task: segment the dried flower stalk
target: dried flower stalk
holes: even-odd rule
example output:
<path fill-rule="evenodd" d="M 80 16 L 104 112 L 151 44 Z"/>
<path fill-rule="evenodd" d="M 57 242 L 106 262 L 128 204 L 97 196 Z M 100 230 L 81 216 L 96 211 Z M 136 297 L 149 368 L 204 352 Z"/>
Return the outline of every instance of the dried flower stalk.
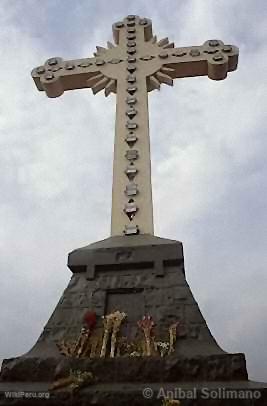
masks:
<path fill-rule="evenodd" d="M 110 315 L 103 316 L 104 333 L 103 338 L 102 346 L 101 350 L 100 357 L 105 357 L 107 348 L 108 338 L 113 326 L 113 314 L 108 314 Z"/>
<path fill-rule="evenodd" d="M 175 345 L 177 338 L 177 327 L 181 324 L 178 322 L 174 322 L 169 328 L 169 337 L 170 335 L 169 342 L 170 345 L 169 350 L 169 354 L 173 353 L 175 350 Z"/>
<path fill-rule="evenodd" d="M 96 356 L 97 349 L 100 339 L 99 341 L 99 337 L 92 337 L 91 339 L 90 358 L 95 358 Z"/>
<path fill-rule="evenodd" d="M 163 406 L 181 406 L 181 402 L 178 400 L 169 399 L 165 399 L 164 401 L 163 399 Z"/>
<path fill-rule="evenodd" d="M 51 385 L 50 390 L 56 390 L 66 388 L 71 391 L 74 391 L 81 388 L 82 386 L 87 385 L 88 385 L 93 382 L 94 378 L 92 373 L 91 372 L 87 372 L 75 371 L 70 370 L 70 373 L 68 377 L 62 378 L 56 381 Z"/>
<path fill-rule="evenodd" d="M 151 316 L 148 315 L 144 316 L 142 320 L 137 321 L 138 327 L 142 329 L 145 337 L 146 349 L 146 354 L 147 356 L 151 356 L 151 336 L 152 330 L 155 325 L 155 324 Z"/>
<path fill-rule="evenodd" d="M 66 356 L 72 356 L 73 351 L 75 346 L 75 343 L 66 343 L 64 340 L 58 343 L 57 344 L 57 345 L 59 349 L 60 353 Z"/>
<path fill-rule="evenodd" d="M 116 346 L 117 340 L 117 336 L 120 329 L 121 325 L 123 321 L 126 317 L 127 316 L 126 313 L 117 311 L 113 313 L 113 328 L 111 340 L 111 349 L 110 356 L 112 359 L 115 355 Z"/>
<path fill-rule="evenodd" d="M 75 349 L 75 353 L 74 353 L 78 358 L 81 357 L 88 343 L 90 334 L 90 330 L 83 328 L 82 328 L 79 342 L 78 342 L 76 347 Z"/>

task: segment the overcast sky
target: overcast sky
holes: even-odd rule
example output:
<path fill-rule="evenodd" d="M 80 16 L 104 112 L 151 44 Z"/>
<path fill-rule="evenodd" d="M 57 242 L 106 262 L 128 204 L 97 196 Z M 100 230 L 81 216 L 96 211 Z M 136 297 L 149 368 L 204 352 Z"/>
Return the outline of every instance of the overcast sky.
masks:
<path fill-rule="evenodd" d="M 53 55 L 68 59 L 92 56 L 96 45 L 104 46 L 112 37 L 111 25 L 128 14 L 135 14 L 152 19 L 154 32 L 159 38 L 167 36 L 178 46 L 200 45 L 208 39 L 216 38 L 240 47 L 240 67 L 224 81 L 214 82 L 205 77 L 177 80 L 173 88 L 167 86 L 149 95 L 155 232 L 158 236 L 181 240 L 184 245 L 187 279 L 213 334 L 224 350 L 231 352 L 242 352 L 246 354 L 249 376 L 253 380 L 267 381 L 267 297 L 267 192 L 266 188 L 267 168 L 266 108 L 267 104 L 266 80 L 267 74 L 267 0 L 154 0 L 128 2 L 124 0 L 45 0 L 1 0 L 0 23 L 1 82 L 0 87 L 0 273 L 0 360 L 22 354 L 33 346 L 72 275 L 66 266 L 68 251 L 109 236 L 110 228 L 113 141 L 114 137 L 115 95 L 105 99 L 103 92 L 95 96 L 88 90 L 68 92 L 58 99 L 50 99 L 37 91 L 30 75 L 31 70 Z"/>

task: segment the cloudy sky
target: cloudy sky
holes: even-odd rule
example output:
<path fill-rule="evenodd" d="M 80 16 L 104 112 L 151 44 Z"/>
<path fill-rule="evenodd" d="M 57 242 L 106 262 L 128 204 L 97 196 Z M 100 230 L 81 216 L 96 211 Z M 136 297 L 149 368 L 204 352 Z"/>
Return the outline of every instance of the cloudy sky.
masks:
<path fill-rule="evenodd" d="M 72 275 L 66 266 L 67 253 L 73 249 L 109 236 L 110 224 L 115 95 L 105 99 L 102 92 L 95 96 L 88 90 L 69 92 L 57 99 L 49 99 L 36 89 L 30 75 L 31 70 L 53 55 L 68 59 L 92 56 L 96 45 L 104 45 L 112 39 L 111 24 L 130 13 L 153 19 L 154 32 L 159 38 L 167 36 L 178 46 L 201 45 L 206 39 L 217 38 L 240 47 L 240 68 L 221 83 L 204 78 L 178 79 L 173 88 L 165 87 L 149 95 L 152 154 L 153 190 L 156 235 L 179 240 L 184 244 L 187 279 L 213 334 L 224 349 L 230 352 L 242 352 L 246 354 L 250 379 L 267 381 L 267 297 L 267 192 L 266 188 L 267 168 L 266 106 L 267 4 L 265 0 L 186 0 L 137 0 L 133 3 L 122 0 L 47 0 L 40 3 L 36 0 L 1 0 L 0 19 L 0 51 L 1 55 L 0 116 L 0 273 L 0 360 L 27 352 L 36 341 Z"/>

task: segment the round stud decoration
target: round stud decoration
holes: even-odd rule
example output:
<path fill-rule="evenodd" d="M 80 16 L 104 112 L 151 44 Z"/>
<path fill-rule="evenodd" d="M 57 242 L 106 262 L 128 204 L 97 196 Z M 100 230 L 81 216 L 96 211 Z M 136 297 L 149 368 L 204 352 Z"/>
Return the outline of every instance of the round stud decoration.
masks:
<path fill-rule="evenodd" d="M 60 66 L 56 66 L 51 69 L 53 73 L 54 72 L 55 72 L 62 69 L 62 67 Z"/>
<path fill-rule="evenodd" d="M 144 18 L 145 19 L 140 19 L 139 24 L 144 26 L 144 25 L 148 24 L 148 20 Z"/>
<path fill-rule="evenodd" d="M 219 54 L 218 54 L 214 56 L 213 59 L 213 60 L 217 62 L 221 61 L 225 60 L 224 59 L 223 55 Z"/>
<path fill-rule="evenodd" d="M 216 47 L 220 45 L 219 41 L 217 40 L 210 40 L 209 42 L 209 46 L 214 47 Z"/>
<path fill-rule="evenodd" d="M 146 55 L 142 57 L 140 57 L 140 60 L 147 61 L 152 60 L 154 57 L 151 55 Z"/>
<path fill-rule="evenodd" d="M 46 72 L 44 71 L 46 71 L 44 66 L 41 66 L 36 68 L 36 72 L 39 74 L 42 74 Z"/>
<path fill-rule="evenodd" d="M 117 64 L 121 62 L 122 60 L 118 58 L 114 58 L 109 61 L 108 62 L 112 64 Z"/>
<path fill-rule="evenodd" d="M 166 52 L 162 52 L 159 54 L 159 58 L 164 59 L 168 58 L 168 53 Z"/>
<path fill-rule="evenodd" d="M 171 55 L 177 57 L 182 57 L 186 55 L 187 53 L 187 52 L 180 50 L 179 52 L 179 50 L 175 52 Z"/>
<path fill-rule="evenodd" d="M 136 62 L 136 58 L 132 56 L 128 56 L 127 59 L 128 62 L 131 63 L 135 63 Z"/>
<path fill-rule="evenodd" d="M 136 52 L 136 48 L 129 48 L 128 50 L 127 48 L 127 53 L 131 55 L 135 54 Z"/>
<path fill-rule="evenodd" d="M 88 61 L 85 61 L 81 63 L 77 66 L 84 68 L 88 67 L 92 65 L 92 63 Z"/>
<path fill-rule="evenodd" d="M 47 62 L 49 66 L 52 66 L 57 64 L 58 62 L 59 61 L 55 58 L 49 58 Z"/>
<path fill-rule="evenodd" d="M 227 45 L 223 47 L 222 50 L 223 52 L 227 53 L 232 52 L 233 48 L 231 47 L 233 46 Z"/>
<path fill-rule="evenodd" d="M 101 59 L 97 60 L 96 60 L 95 64 L 98 66 L 101 66 L 105 64 L 105 61 Z"/>
<path fill-rule="evenodd" d="M 137 129 L 138 126 L 137 123 L 135 123 L 127 122 L 126 124 L 126 128 L 130 130 L 134 130 Z"/>
<path fill-rule="evenodd" d="M 53 73 L 46 73 L 44 76 L 44 77 L 46 80 L 50 80 L 54 79 L 54 77 Z"/>
<path fill-rule="evenodd" d="M 128 27 L 134 27 L 135 25 L 135 21 L 128 21 L 127 24 Z"/>
<path fill-rule="evenodd" d="M 128 75 L 127 79 L 128 83 L 132 84 L 136 82 L 136 77 L 132 75 Z"/>
<path fill-rule="evenodd" d="M 208 49 L 203 52 L 209 54 L 214 54 L 218 52 L 218 49 Z"/>
<path fill-rule="evenodd" d="M 127 97 L 126 102 L 128 105 L 136 104 L 137 100 L 136 97 Z"/>
<path fill-rule="evenodd" d="M 190 52 L 190 56 L 195 57 L 200 56 L 200 51 L 197 49 L 192 49 Z"/>
<path fill-rule="evenodd" d="M 65 67 L 66 70 L 73 70 L 75 67 L 75 65 L 73 64 L 66 64 Z"/>

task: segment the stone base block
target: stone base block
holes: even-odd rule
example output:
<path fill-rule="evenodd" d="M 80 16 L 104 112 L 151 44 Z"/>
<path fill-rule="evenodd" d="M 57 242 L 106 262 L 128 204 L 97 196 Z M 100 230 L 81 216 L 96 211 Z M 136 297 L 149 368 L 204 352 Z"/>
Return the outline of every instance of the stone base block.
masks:
<path fill-rule="evenodd" d="M 68 376 L 70 371 L 83 371 L 92 372 L 96 378 L 98 383 L 142 382 L 159 382 L 212 381 L 239 381 L 248 379 L 245 358 L 243 354 L 225 354 L 227 353 L 207 356 L 181 357 L 174 354 L 164 358 L 156 357 L 124 357 L 100 359 L 58 358 L 49 358 L 45 359 L 37 358 L 26 358 L 21 357 L 4 363 L 2 368 L 1 381 L 9 381 L 34 382 L 51 381 Z"/>
<path fill-rule="evenodd" d="M 225 382 L 217 382 L 201 383 L 195 384 L 191 382 L 160 383 L 140 384 L 136 383 L 112 384 L 98 384 L 85 388 L 74 394 L 64 390 L 54 393 L 49 392 L 50 383 L 0 383 L 0 406 L 10 405 L 15 406 L 84 406 L 92 405 L 101 406 L 163 406 L 165 398 L 180 400 L 180 406 L 267 406 L 267 384 L 248 381 L 246 382 L 238 381 L 233 383 Z"/>

